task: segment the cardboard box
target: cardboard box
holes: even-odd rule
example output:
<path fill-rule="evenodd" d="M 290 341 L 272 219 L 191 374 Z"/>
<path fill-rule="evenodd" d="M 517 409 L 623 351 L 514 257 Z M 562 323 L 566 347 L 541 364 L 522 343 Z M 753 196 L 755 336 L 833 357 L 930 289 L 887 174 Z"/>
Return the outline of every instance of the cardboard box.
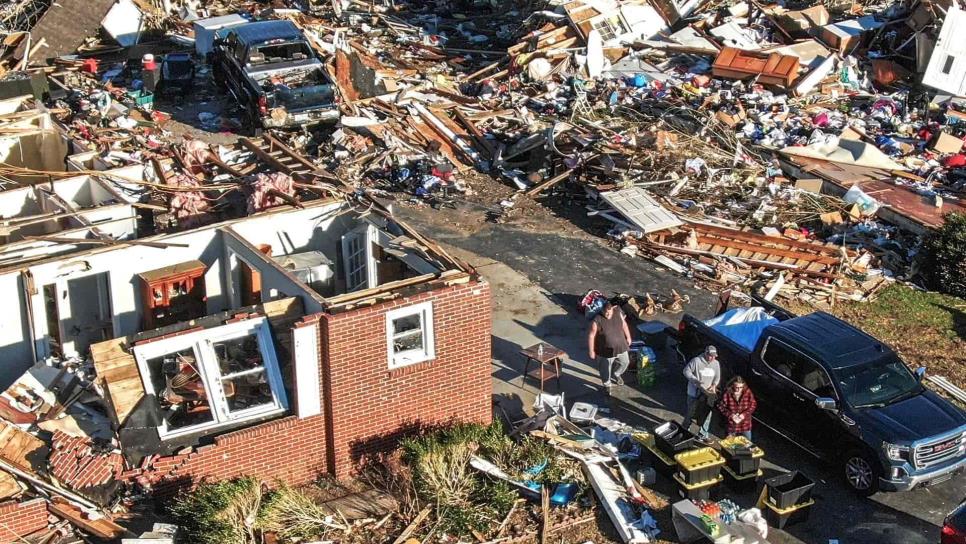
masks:
<path fill-rule="evenodd" d="M 961 139 L 941 131 L 939 135 L 933 143 L 931 149 L 940 153 L 947 154 L 954 154 L 959 152 L 964 147 L 964 141 Z"/>
<path fill-rule="evenodd" d="M 825 43 L 839 52 L 845 54 L 850 52 L 861 43 L 867 33 L 882 26 L 881 22 L 876 21 L 873 16 L 865 16 L 860 18 L 842 21 L 821 27 L 820 37 Z"/>
<path fill-rule="evenodd" d="M 830 16 L 828 10 L 820 4 L 803 10 L 785 12 L 777 21 L 781 27 L 792 36 L 798 38 L 806 38 L 814 31 L 823 26 L 828 24 L 830 20 Z"/>
<path fill-rule="evenodd" d="M 821 179 L 804 178 L 796 181 L 795 188 L 813 193 L 820 194 L 823 184 L 823 180 Z"/>

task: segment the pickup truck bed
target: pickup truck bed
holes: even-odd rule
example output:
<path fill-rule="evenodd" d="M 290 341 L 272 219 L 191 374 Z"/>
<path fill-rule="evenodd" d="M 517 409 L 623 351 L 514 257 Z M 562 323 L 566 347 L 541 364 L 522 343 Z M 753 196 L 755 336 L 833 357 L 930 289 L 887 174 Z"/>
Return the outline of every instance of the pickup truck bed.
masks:
<path fill-rule="evenodd" d="M 246 123 L 255 131 L 264 128 L 288 128 L 338 120 L 340 116 L 334 88 L 325 71 L 323 63 L 319 60 L 301 31 L 290 21 L 259 21 L 224 29 L 218 32 L 212 57 L 215 79 L 233 94 L 246 111 Z"/>

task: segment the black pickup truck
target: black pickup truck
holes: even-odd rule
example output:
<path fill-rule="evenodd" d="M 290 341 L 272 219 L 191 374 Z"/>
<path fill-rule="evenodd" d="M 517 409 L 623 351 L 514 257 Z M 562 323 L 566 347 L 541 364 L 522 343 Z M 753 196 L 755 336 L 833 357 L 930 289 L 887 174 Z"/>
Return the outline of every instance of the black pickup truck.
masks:
<path fill-rule="evenodd" d="M 217 33 L 210 59 L 215 80 L 220 85 L 227 88 L 247 111 L 245 123 L 253 132 L 265 128 L 289 128 L 339 120 L 340 115 L 333 86 L 324 69 L 323 63 L 316 57 L 312 48 L 303 34 L 290 20 L 270 20 L 249 23 L 224 29 Z"/>
<path fill-rule="evenodd" d="M 837 463 L 851 489 L 865 496 L 880 491 L 902 491 L 959 477 L 966 467 L 966 414 L 921 384 L 925 369 L 920 367 L 914 374 L 891 348 L 848 323 L 821 311 L 797 318 L 762 300 L 758 306 L 748 309 L 733 309 L 708 324 L 686 314 L 679 325 L 680 350 L 688 358 L 697 355 L 707 345 L 717 346 L 724 380 L 733 374 L 741 375 L 750 385 L 762 408 L 755 419 L 817 456 Z"/>

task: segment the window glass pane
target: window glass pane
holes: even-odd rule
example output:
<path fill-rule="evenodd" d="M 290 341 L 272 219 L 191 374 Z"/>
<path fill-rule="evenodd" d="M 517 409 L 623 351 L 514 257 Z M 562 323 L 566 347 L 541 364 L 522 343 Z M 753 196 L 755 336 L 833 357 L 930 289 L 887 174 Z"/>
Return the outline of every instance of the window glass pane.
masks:
<path fill-rule="evenodd" d="M 199 372 L 197 358 L 191 348 L 158 357 L 147 361 L 151 379 L 154 389 L 158 394 L 164 417 L 169 431 L 214 421 L 209 400 L 209 396 Z"/>
<path fill-rule="evenodd" d="M 220 373 L 223 377 L 263 367 L 264 363 L 257 338 L 254 334 L 233 339 L 214 342 L 213 347 L 218 361 Z"/>
<path fill-rule="evenodd" d="M 778 373 L 791 379 L 797 368 L 799 360 L 795 352 L 779 342 L 773 340 L 768 343 L 763 359 L 766 364 Z"/>
<path fill-rule="evenodd" d="M 802 358 L 794 378 L 795 382 L 807 390 L 813 392 L 818 396 L 829 397 L 834 397 L 834 391 L 830 383 L 826 374 L 822 368 L 807 358 Z"/>
<path fill-rule="evenodd" d="M 274 398 L 264 370 L 253 373 L 248 373 L 234 377 L 222 379 L 223 390 L 228 404 L 229 412 L 235 412 L 255 407 L 274 404 Z"/>
<path fill-rule="evenodd" d="M 421 312 L 415 314 L 403 317 L 393 320 L 394 337 L 403 333 L 421 330 L 422 318 Z"/>
<path fill-rule="evenodd" d="M 423 351 L 423 336 L 421 330 L 417 330 L 412 332 L 399 335 L 393 338 L 394 353 L 398 353 L 413 350 Z"/>

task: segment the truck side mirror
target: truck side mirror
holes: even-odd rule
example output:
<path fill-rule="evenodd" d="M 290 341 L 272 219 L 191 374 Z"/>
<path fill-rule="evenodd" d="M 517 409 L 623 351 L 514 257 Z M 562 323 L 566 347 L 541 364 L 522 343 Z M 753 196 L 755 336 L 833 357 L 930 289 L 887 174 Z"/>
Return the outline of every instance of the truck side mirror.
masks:
<path fill-rule="evenodd" d="M 817 397 L 815 401 L 816 406 L 823 410 L 828 411 L 835 411 L 837 408 L 836 402 L 833 398 L 823 397 Z"/>
<path fill-rule="evenodd" d="M 925 376 L 926 371 L 926 367 L 924 366 L 919 366 L 914 372 L 917 380 L 921 382 Z"/>

